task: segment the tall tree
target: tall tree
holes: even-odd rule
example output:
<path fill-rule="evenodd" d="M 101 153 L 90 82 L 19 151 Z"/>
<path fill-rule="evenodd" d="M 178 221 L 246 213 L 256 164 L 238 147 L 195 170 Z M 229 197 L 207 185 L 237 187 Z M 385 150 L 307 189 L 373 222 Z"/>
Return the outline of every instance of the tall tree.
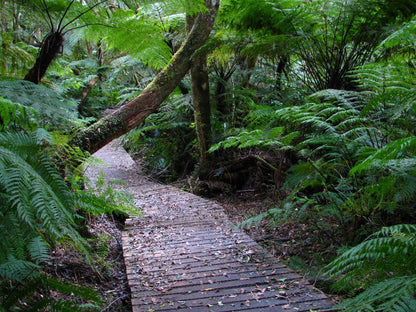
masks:
<path fill-rule="evenodd" d="M 220 4 L 220 0 L 206 0 L 207 11 L 197 14 L 194 19 L 192 26 L 182 45 L 174 55 L 169 63 L 153 80 L 142 92 L 139 96 L 124 105 L 121 106 L 111 114 L 104 117 L 89 127 L 80 132 L 72 139 L 71 144 L 75 145 L 92 153 L 96 151 L 114 139 L 126 133 L 145 120 L 147 116 L 156 111 L 160 105 L 179 84 L 182 79 L 188 72 L 191 66 L 191 60 L 194 54 L 207 40 L 213 27 L 218 9 Z"/>
<path fill-rule="evenodd" d="M 207 162 L 207 152 L 210 143 L 211 127 L 211 114 L 210 103 L 209 80 L 207 65 L 207 59 L 206 52 L 201 51 L 196 53 L 192 59 L 190 71 L 191 75 L 191 84 L 194 113 L 195 127 L 197 136 L 199 153 L 199 175 L 204 174 Z M 187 16 L 187 32 L 190 32 L 195 21 L 193 16 Z"/>

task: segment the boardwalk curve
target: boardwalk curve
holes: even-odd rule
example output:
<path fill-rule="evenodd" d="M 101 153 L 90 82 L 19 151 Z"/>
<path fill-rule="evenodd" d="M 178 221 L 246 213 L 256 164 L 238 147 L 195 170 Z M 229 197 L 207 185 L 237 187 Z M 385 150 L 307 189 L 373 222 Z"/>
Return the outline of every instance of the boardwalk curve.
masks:
<path fill-rule="evenodd" d="M 123 250 L 129 284 L 131 291 L 133 312 L 152 311 L 245 311 L 335 311 L 329 299 L 321 292 L 310 285 L 297 274 L 282 264 L 264 250 L 242 231 L 233 229 L 233 225 L 220 206 L 213 202 L 169 186 L 156 183 L 144 178 L 136 164 L 117 142 L 112 142 L 94 155 L 107 163 L 99 168 L 87 170 L 92 179 L 101 169 L 108 178 L 115 178 L 125 181 L 128 189 L 134 196 L 136 205 L 142 209 L 144 215 L 129 218 L 122 236 Z"/>

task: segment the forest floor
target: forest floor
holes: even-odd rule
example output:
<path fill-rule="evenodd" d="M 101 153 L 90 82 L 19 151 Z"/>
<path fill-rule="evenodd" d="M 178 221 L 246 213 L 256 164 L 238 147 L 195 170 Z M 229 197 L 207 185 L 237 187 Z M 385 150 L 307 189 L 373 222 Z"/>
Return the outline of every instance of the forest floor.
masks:
<path fill-rule="evenodd" d="M 58 245 L 52 251 L 52 260 L 48 270 L 49 274 L 62 280 L 78 285 L 91 288 L 97 291 L 104 300 L 101 306 L 100 312 L 131 312 L 130 291 L 127 280 L 121 243 L 121 232 L 123 228 L 123 224 L 110 216 L 104 215 L 88 218 L 85 227 L 81 234 L 89 241 L 93 257 L 94 268 L 87 262 L 85 256 L 78 251 L 73 249 L 69 246 Z M 62 299 L 62 294 L 55 294 L 57 299 Z"/>

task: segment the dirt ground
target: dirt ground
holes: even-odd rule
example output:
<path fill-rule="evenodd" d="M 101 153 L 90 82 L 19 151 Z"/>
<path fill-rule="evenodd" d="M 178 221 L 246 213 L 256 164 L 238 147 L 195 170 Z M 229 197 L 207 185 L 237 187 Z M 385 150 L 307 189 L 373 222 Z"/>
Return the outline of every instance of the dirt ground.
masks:
<path fill-rule="evenodd" d="M 98 291 L 100 295 L 104 300 L 100 312 L 124 312 L 131 311 L 130 298 L 130 291 L 128 286 L 121 244 L 121 230 L 123 226 L 120 221 L 113 219 L 111 216 L 102 215 L 89 218 L 85 230 L 82 234 L 90 242 L 94 259 L 94 268 L 86 262 L 85 257 L 77 251 L 72 249 L 68 246 L 56 246 L 52 251 L 51 257 L 52 261 L 48 269 L 50 275 L 65 281 L 92 288 Z M 61 295 L 56 294 L 57 298 Z"/>

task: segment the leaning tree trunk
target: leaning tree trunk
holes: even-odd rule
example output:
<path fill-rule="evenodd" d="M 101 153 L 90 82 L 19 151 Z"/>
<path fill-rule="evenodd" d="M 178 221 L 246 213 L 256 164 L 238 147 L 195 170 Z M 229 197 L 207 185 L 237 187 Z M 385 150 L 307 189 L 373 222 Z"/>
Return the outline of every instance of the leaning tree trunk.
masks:
<path fill-rule="evenodd" d="M 194 23 L 182 45 L 173 57 L 171 61 L 153 80 L 142 92 L 140 95 L 131 101 L 121 106 L 111 114 L 104 117 L 76 135 L 70 143 L 92 153 L 96 151 L 114 139 L 126 133 L 137 126 L 146 119 L 146 117 L 155 112 L 163 101 L 167 98 L 180 82 L 190 69 L 190 61 L 195 51 L 205 43 L 209 36 L 214 23 L 220 0 L 206 0 L 209 11 L 205 13 L 201 13 L 196 16 Z"/>
<path fill-rule="evenodd" d="M 64 39 L 63 35 L 59 32 L 50 32 L 44 39 L 39 53 L 38 59 L 37 57 L 35 64 L 25 77 L 24 80 L 30 81 L 38 85 L 45 74 L 49 66 L 58 54 L 62 50 Z"/>

